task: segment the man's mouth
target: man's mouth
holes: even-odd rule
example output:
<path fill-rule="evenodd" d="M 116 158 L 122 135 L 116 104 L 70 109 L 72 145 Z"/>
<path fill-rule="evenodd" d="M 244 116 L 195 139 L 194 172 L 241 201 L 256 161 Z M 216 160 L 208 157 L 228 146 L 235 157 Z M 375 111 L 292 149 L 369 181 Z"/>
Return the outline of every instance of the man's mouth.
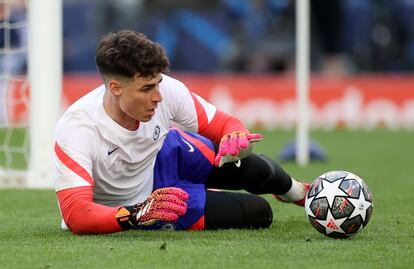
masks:
<path fill-rule="evenodd" d="M 155 113 L 155 111 L 156 107 L 153 107 L 155 108 L 149 109 L 147 111 L 149 114 L 154 115 Z"/>

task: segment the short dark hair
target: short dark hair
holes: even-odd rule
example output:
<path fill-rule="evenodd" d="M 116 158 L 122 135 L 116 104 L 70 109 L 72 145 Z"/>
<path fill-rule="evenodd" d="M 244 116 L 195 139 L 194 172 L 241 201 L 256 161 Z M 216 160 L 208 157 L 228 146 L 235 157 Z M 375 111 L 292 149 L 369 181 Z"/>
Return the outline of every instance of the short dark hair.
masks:
<path fill-rule="evenodd" d="M 99 43 L 96 50 L 96 62 L 98 70 L 104 78 L 109 75 L 118 75 L 130 78 L 137 74 L 140 76 L 154 76 L 159 73 L 163 73 L 168 72 L 169 66 L 169 61 L 165 51 L 160 45 L 147 38 L 144 34 L 130 30 L 124 30 L 114 33 L 110 33 L 104 36 Z"/>

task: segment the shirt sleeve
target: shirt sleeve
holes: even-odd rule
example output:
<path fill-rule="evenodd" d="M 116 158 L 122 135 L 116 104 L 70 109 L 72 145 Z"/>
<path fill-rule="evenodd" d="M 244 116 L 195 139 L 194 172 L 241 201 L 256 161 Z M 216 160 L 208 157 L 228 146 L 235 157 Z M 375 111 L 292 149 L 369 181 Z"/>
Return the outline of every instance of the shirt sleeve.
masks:
<path fill-rule="evenodd" d="M 86 127 L 82 127 L 75 119 L 66 119 L 58 123 L 55 133 L 54 157 L 56 170 L 55 189 L 57 191 L 75 187 L 88 186 L 93 186 L 92 171 L 94 155 L 96 154 L 92 131 Z"/>
<path fill-rule="evenodd" d="M 54 151 L 56 171 L 55 187 L 59 206 L 62 216 L 66 224 L 73 233 L 78 234 L 89 234 L 110 233 L 122 230 L 115 217 L 119 207 L 110 207 L 101 205 L 93 202 L 93 191 L 94 181 L 92 177 L 92 165 L 95 152 L 92 133 L 86 128 L 73 124 L 69 121 L 65 124 L 59 123 L 55 135 L 55 142 Z"/>
<path fill-rule="evenodd" d="M 57 197 L 62 216 L 66 224 L 73 234 L 101 234 L 118 232 L 122 230 L 115 217 L 118 211 L 119 207 L 110 207 L 98 204 L 93 202 L 93 194 L 92 187 L 88 186 L 89 187 L 77 187 L 63 190 L 57 192 Z"/>

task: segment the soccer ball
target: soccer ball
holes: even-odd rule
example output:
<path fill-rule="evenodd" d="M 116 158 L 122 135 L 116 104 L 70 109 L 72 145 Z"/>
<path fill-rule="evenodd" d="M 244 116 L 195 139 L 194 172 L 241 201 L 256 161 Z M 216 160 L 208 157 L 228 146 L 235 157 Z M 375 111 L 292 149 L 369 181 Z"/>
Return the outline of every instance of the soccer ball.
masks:
<path fill-rule="evenodd" d="M 318 177 L 311 185 L 305 201 L 305 210 L 310 224 L 319 232 L 330 237 L 337 238 L 346 238 L 354 235 L 362 230 L 368 223 L 372 214 L 373 208 L 373 199 L 366 183 L 359 177 L 352 173 L 344 171 L 330 171 Z"/>

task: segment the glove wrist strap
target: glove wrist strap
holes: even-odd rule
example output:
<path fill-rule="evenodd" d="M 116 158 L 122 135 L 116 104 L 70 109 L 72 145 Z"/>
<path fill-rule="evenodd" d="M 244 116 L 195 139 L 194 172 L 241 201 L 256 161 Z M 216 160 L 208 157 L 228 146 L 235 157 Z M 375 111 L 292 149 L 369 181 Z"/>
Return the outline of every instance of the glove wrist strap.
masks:
<path fill-rule="evenodd" d="M 142 204 L 141 203 L 133 206 L 123 206 L 119 208 L 117 213 L 115 217 L 117 219 L 118 223 L 124 230 L 135 229 L 136 229 L 138 222 L 137 224 L 136 216 L 138 211 L 142 208 Z"/>

